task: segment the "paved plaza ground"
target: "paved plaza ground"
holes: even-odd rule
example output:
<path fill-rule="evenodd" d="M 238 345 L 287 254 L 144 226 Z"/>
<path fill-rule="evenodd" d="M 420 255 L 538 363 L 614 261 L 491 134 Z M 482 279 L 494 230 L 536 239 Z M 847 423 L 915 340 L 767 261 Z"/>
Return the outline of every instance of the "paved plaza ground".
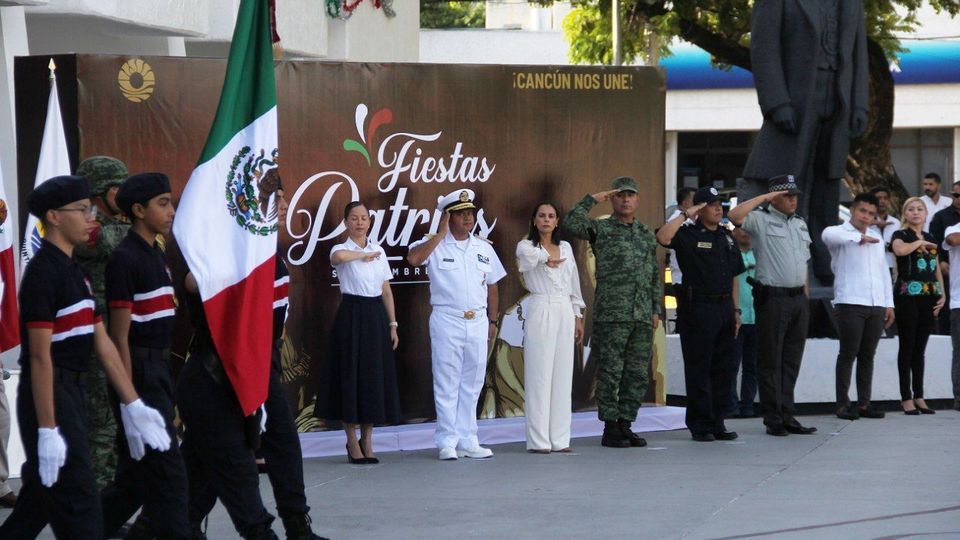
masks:
<path fill-rule="evenodd" d="M 338 457 L 310 460 L 305 463 L 306 484 L 315 531 L 335 539 L 544 538 L 618 538 L 661 539 L 780 538 L 855 539 L 960 538 L 960 412 L 942 410 L 932 416 L 911 417 L 892 412 L 883 420 L 842 421 L 832 416 L 807 416 L 801 421 L 819 428 L 817 435 L 778 437 L 765 436 L 760 419 L 730 420 L 727 425 L 741 434 L 736 442 L 694 443 L 685 430 L 645 434 L 650 446 L 642 449 L 608 449 L 600 447 L 598 437 L 573 440 L 574 454 L 535 455 L 526 453 L 522 443 L 493 446 L 497 457 L 482 461 L 438 462 L 435 451 L 383 453 L 377 466 L 353 466 Z M 237 538 L 223 507 L 218 504 L 209 522 L 209 539 Z M 264 475 L 260 483 L 267 508 L 274 512 L 274 498 Z M 274 528 L 284 538 L 279 519 Z M 53 538 L 48 529 L 41 538 Z"/>

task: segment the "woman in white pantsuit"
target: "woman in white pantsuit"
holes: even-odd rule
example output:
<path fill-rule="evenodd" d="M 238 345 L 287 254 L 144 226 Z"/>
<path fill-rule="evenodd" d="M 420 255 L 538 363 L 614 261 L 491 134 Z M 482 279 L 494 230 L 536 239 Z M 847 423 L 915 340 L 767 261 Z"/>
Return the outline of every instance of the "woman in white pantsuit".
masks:
<path fill-rule="evenodd" d="M 516 254 L 525 285 L 531 294 L 524 315 L 524 379 L 527 450 L 534 453 L 570 452 L 571 403 L 574 345 L 583 339 L 582 311 L 585 306 L 581 293 L 577 267 L 570 244 L 557 238 L 559 222 L 557 208 L 551 203 L 541 203 L 535 209 L 531 218 L 529 236 L 518 244 Z"/>

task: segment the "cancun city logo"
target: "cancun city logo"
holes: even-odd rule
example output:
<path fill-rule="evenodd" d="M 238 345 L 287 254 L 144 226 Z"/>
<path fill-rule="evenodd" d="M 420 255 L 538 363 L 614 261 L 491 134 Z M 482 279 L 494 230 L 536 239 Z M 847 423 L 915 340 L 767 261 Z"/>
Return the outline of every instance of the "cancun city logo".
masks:
<path fill-rule="evenodd" d="M 240 227 L 253 235 L 266 236 L 277 231 L 279 226 L 276 220 L 277 214 L 277 206 L 273 196 L 281 184 L 277 164 L 279 152 L 277 148 L 273 149 L 268 158 L 264 149 L 260 149 L 259 153 L 254 152 L 249 146 L 243 146 L 233 160 L 226 180 L 225 193 L 228 211 Z"/>
<path fill-rule="evenodd" d="M 389 248 L 404 248 L 420 237 L 424 225 L 431 234 L 437 231 L 443 213 L 434 206 L 423 208 L 411 207 L 408 202 L 410 190 L 430 188 L 431 193 L 451 191 L 466 184 L 482 184 L 491 181 L 497 165 L 486 157 L 466 150 L 462 141 L 446 137 L 442 128 L 423 133 L 388 128 L 395 126 L 397 119 L 390 108 L 381 108 L 371 115 L 367 104 L 359 103 L 354 110 L 355 135 L 344 139 L 339 159 L 345 163 L 362 158 L 372 176 L 358 180 L 342 170 L 326 170 L 313 174 L 302 182 L 290 199 L 286 223 L 288 232 L 294 241 L 286 254 L 291 265 L 307 264 L 315 252 L 319 243 L 334 239 L 346 230 L 337 208 L 331 208 L 331 202 L 339 191 L 344 189 L 350 200 L 370 200 L 371 190 L 390 195 L 394 201 L 384 208 L 369 208 L 374 220 L 369 235 L 373 241 L 385 247 L 390 260 L 403 260 L 401 256 L 389 256 L 394 251 Z M 497 219 L 490 219 L 481 208 L 477 215 L 477 234 L 486 238 L 495 228 Z M 304 207 L 303 197 L 318 190 L 324 190 L 316 207 Z M 434 187 L 425 184 L 449 184 Z M 328 213 L 335 219 L 324 219 Z M 415 238 L 414 229 L 420 229 Z"/>

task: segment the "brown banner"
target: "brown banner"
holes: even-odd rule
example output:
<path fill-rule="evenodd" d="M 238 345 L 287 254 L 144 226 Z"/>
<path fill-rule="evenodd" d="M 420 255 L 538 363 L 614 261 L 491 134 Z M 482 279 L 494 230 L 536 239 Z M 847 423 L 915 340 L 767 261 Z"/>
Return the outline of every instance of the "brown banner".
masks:
<path fill-rule="evenodd" d="M 522 415 L 522 352 L 516 339 L 521 325 L 512 307 L 524 296 L 514 257 L 515 245 L 526 233 L 532 207 L 541 200 L 554 200 L 564 213 L 585 194 L 608 188 L 610 178 L 633 175 L 642 185 L 640 217 L 646 224 L 659 224 L 663 217 L 663 174 L 664 86 L 662 74 L 653 68 L 556 67 L 292 62 L 276 64 L 279 112 L 280 165 L 290 209 L 289 230 L 279 240 L 291 270 L 290 308 L 284 352 L 285 376 L 292 403 L 299 408 L 301 429 L 324 427 L 309 419 L 316 378 L 326 357 L 326 337 L 340 296 L 328 257 L 331 246 L 343 240 L 342 207 L 352 199 L 361 199 L 374 214 L 371 237 L 383 246 L 391 260 L 401 342 L 397 356 L 403 418 L 411 423 L 433 418 L 428 321 L 429 293 L 425 271 L 405 263 L 408 244 L 437 229 L 437 197 L 464 186 L 476 191 L 480 208 L 477 233 L 491 239 L 509 274 L 499 289 L 504 321 L 488 365 L 488 379 L 481 406 L 483 416 Z M 97 154 L 119 157 L 133 172 L 166 171 L 179 193 L 196 162 L 213 118 L 225 68 L 225 60 L 72 55 L 57 57 L 60 94 L 73 160 Z M 48 89 L 46 57 L 17 58 L 16 69 L 20 193 L 24 194 L 32 187 Z M 578 349 L 574 385 L 574 408 L 590 408 L 595 368 Z M 593 290 L 586 243 L 575 242 L 587 306 L 592 304 Z"/>

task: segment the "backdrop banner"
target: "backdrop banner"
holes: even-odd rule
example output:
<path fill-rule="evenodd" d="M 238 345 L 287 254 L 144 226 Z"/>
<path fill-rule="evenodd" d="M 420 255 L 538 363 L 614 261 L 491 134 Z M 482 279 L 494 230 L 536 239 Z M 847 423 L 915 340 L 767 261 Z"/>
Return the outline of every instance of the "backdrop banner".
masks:
<path fill-rule="evenodd" d="M 653 228 L 663 223 L 665 87 L 663 74 L 655 68 L 336 63 L 312 61 L 276 62 L 279 137 L 278 169 L 290 207 L 286 231 L 281 233 L 279 250 L 290 266 L 290 308 L 283 345 L 284 379 L 302 431 L 328 427 L 312 417 L 314 391 L 326 357 L 328 333 L 340 296 L 336 274 L 329 263 L 329 248 L 345 239 L 341 210 L 350 200 L 361 200 L 374 214 L 370 237 L 385 248 L 392 270 L 401 342 L 396 354 L 404 423 L 434 419 L 428 324 L 430 309 L 427 270 L 406 263 L 407 245 L 438 228 L 437 197 L 462 187 L 475 190 L 479 207 L 476 233 L 491 240 L 509 274 L 500 285 L 501 323 L 488 360 L 487 378 L 478 413 L 485 418 L 523 415 L 522 303 L 525 297 L 514 255 L 517 242 L 527 234 L 531 214 L 538 201 L 554 201 L 563 216 L 583 195 L 607 189 L 613 177 L 633 175 L 641 185 L 639 218 Z M 131 172 L 167 172 L 178 197 L 196 164 L 215 113 L 226 64 L 222 59 L 88 55 L 58 55 L 57 79 L 72 165 L 91 155 L 112 155 L 124 161 Z M 15 67 L 20 202 L 32 188 L 49 87 L 47 57 L 17 57 Z M 589 361 L 594 270 L 587 243 L 573 240 L 587 308 L 585 345 L 576 351 L 573 397 L 574 410 L 592 409 L 596 366 Z M 655 359 L 647 401 L 663 401 L 663 363 Z M 178 319 L 178 346 L 183 351 L 191 333 L 185 316 Z M 181 264 L 175 244 L 167 242 L 171 265 Z M 605 203 L 593 212 L 597 217 L 611 211 Z M 21 202 L 21 231 L 26 212 Z"/>

